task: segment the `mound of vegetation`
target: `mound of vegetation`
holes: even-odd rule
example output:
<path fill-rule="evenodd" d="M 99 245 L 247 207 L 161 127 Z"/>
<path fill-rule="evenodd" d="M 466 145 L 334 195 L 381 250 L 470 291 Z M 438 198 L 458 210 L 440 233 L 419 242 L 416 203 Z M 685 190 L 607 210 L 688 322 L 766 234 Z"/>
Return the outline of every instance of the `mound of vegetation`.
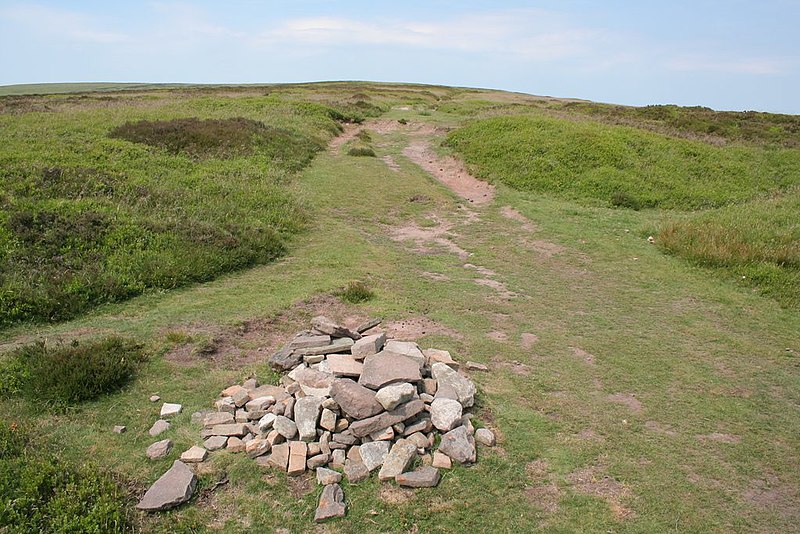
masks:
<path fill-rule="evenodd" d="M 0 392 L 7 396 L 20 394 L 31 399 L 69 405 L 96 398 L 102 395 L 116 392 L 130 381 L 146 357 L 140 344 L 117 337 L 110 337 L 100 340 L 51 345 L 43 341 L 23 347 L 13 352 L 0 373 Z"/>
<path fill-rule="evenodd" d="M 304 228 L 307 220 L 287 186 L 292 174 L 307 165 L 319 149 L 342 128 L 337 121 L 356 119 L 342 110 L 311 102 L 288 102 L 278 97 L 228 99 L 203 95 L 192 98 L 168 93 L 155 111 L 144 111 L 132 106 L 109 107 L 93 101 L 84 103 L 85 109 L 59 108 L 57 97 L 40 97 L 54 109 L 44 122 L 38 113 L 26 112 L 0 115 L 0 326 L 26 320 L 55 321 L 69 319 L 97 305 L 124 300 L 152 289 L 169 289 L 192 283 L 208 281 L 224 273 L 273 260 L 285 251 L 288 238 Z M 189 113 L 203 118 L 183 119 Z M 147 149 L 142 143 L 162 149 Z"/>
<path fill-rule="evenodd" d="M 687 218 L 668 222 L 661 229 L 657 239 L 659 246 L 667 252 L 686 259 L 694 264 L 719 270 L 724 275 L 756 288 L 788 307 L 800 308 L 800 188 L 784 196 L 755 200 L 744 204 L 693 214 Z"/>
<path fill-rule="evenodd" d="M 595 200 L 635 209 L 655 207 L 686 209 L 710 208 L 747 200 L 762 192 L 778 190 L 800 182 L 800 154 L 794 150 L 768 150 L 752 147 L 715 147 L 702 142 L 676 139 L 628 127 L 527 116 L 506 116 L 475 121 L 449 134 L 447 144 L 461 154 L 478 176 L 491 182 L 502 182 L 520 190 L 553 194 L 572 199 Z"/>
<path fill-rule="evenodd" d="M 127 493 L 112 476 L 90 465 L 72 465 L 55 458 L 45 458 L 31 447 L 31 440 L 18 426 L 0 420 L 0 495 L 3 505 L 0 509 L 0 531 L 11 533 L 50 532 L 124 532 L 133 531 L 134 526 Z"/>

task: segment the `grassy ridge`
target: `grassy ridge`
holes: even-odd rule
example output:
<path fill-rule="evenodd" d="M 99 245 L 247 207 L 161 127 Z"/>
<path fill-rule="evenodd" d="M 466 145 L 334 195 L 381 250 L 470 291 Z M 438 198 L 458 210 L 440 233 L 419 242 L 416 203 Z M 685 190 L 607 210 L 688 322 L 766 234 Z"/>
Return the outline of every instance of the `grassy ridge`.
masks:
<path fill-rule="evenodd" d="M 304 226 L 304 216 L 286 186 L 289 176 L 304 166 L 339 128 L 337 120 L 359 120 L 363 115 L 318 104 L 285 102 L 278 97 L 245 97 L 234 99 L 203 96 L 187 99 L 170 94 L 140 99 L 137 106 L 109 107 L 90 99 L 76 108 L 61 97 L 41 99 L 59 111 L 53 113 L 25 112 L 0 115 L 0 318 L 0 325 L 23 320 L 60 320 L 71 318 L 97 304 L 125 299 L 151 288 L 170 288 L 211 279 L 225 272 L 272 260 L 283 252 L 286 239 Z M 171 128 L 154 132 L 162 138 L 183 134 L 184 145 L 145 144 L 110 137 L 108 132 L 147 120 L 176 121 Z M 196 118 L 224 125 L 197 141 Z M 255 132 L 241 131 L 240 124 L 255 125 Z"/>
<path fill-rule="evenodd" d="M 541 193 L 553 193 L 569 199 L 593 200 L 636 208 L 663 208 L 696 209 L 720 206 L 749 199 L 759 193 L 783 188 L 800 182 L 800 154 L 792 150 L 765 150 L 749 147 L 722 148 L 695 141 L 673 139 L 634 128 L 529 116 L 508 116 L 476 121 L 450 134 L 446 143 L 458 151 L 475 170 L 478 176 L 491 182 L 502 182 L 520 190 Z"/>

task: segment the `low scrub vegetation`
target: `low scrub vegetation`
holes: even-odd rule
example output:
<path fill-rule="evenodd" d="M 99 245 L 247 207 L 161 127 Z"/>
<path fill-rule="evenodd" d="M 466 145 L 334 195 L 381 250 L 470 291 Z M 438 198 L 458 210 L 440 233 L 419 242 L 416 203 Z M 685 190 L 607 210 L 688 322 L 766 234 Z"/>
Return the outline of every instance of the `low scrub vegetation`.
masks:
<path fill-rule="evenodd" d="M 365 282 L 359 281 L 351 281 L 343 288 L 337 294 L 343 301 L 354 304 L 368 301 L 374 298 L 375 294 Z"/>
<path fill-rule="evenodd" d="M 526 116 L 510 116 L 478 120 L 450 134 L 446 142 L 459 152 L 480 178 L 493 182 L 503 182 L 517 189 L 638 209 L 655 207 L 685 209 L 711 208 L 751 199 L 761 192 L 779 190 L 800 182 L 800 154 L 793 150 L 767 150 L 750 147 L 716 147 L 700 142 L 672 138 L 627 127 Z"/>
<path fill-rule="evenodd" d="M 86 532 L 97 533 L 134 531 L 134 523 L 127 492 L 112 476 L 94 466 L 69 464 L 55 457 L 43 457 L 32 447 L 31 440 L 15 423 L 8 423 L 0 420 L 0 497 L 4 505 L 0 508 L 0 531 L 11 533 L 50 532 Z"/>
<path fill-rule="evenodd" d="M 101 340 L 81 342 L 76 340 L 70 344 L 52 344 L 42 341 L 23 347 L 12 353 L 0 371 L 0 392 L 5 396 L 20 395 L 38 401 L 47 401 L 60 405 L 71 405 L 96 398 L 102 395 L 116 392 L 130 381 L 145 358 L 142 345 L 117 337 L 110 337 Z"/>

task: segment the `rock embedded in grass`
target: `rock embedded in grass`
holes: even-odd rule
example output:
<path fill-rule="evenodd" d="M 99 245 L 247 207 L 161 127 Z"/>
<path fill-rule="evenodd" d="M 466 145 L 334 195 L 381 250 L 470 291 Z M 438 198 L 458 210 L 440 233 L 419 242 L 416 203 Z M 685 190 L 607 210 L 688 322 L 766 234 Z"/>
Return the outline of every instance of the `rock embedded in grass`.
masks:
<path fill-rule="evenodd" d="M 139 510 L 150 511 L 156 511 L 168 509 L 176 506 L 191 499 L 197 484 L 197 478 L 193 471 L 183 462 L 176 460 L 171 468 L 150 487 L 136 506 Z"/>
<path fill-rule="evenodd" d="M 150 445 L 146 450 L 146 454 L 149 459 L 159 459 L 168 456 L 172 449 L 173 445 L 171 439 L 164 439 L 166 440 L 161 440 Z"/>
<path fill-rule="evenodd" d="M 174 403 L 164 403 L 161 408 L 160 413 L 160 417 L 163 418 L 173 417 L 181 413 L 182 409 L 182 405 Z"/>
<path fill-rule="evenodd" d="M 331 484 L 324 487 L 320 499 L 319 504 L 315 512 L 315 522 L 320 522 L 331 518 L 340 517 L 344 517 L 346 512 L 346 506 L 344 503 L 344 495 L 341 487 L 337 484 Z"/>
<path fill-rule="evenodd" d="M 395 477 L 396 482 L 401 486 L 416 488 L 426 488 L 438 486 L 441 476 L 439 470 L 434 467 L 423 467 L 413 471 L 400 474 Z"/>

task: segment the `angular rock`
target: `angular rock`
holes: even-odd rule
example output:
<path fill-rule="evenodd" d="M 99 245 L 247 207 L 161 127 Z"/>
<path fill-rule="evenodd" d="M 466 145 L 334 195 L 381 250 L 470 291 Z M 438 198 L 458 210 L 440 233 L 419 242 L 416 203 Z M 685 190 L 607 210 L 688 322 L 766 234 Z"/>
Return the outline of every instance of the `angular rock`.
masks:
<path fill-rule="evenodd" d="M 149 401 L 152 402 L 157 402 L 162 399 L 161 398 L 161 397 L 157 395 L 153 395 L 149 397 Z"/>
<path fill-rule="evenodd" d="M 117 425 L 113 427 L 113 432 L 119 434 L 125 433 L 127 429 L 126 426 L 118 425 Z"/>
<path fill-rule="evenodd" d="M 344 517 L 346 513 L 346 506 L 344 503 L 344 495 L 341 488 L 338 484 L 326 485 L 321 495 L 318 507 L 315 512 L 315 522 L 321 522 L 331 518 Z"/>
<path fill-rule="evenodd" d="M 381 351 L 386 341 L 386 334 L 382 333 L 363 337 L 359 340 L 355 342 L 351 349 L 351 353 L 354 358 L 358 360 L 362 360 L 366 357 L 377 353 Z"/>
<path fill-rule="evenodd" d="M 389 452 L 391 444 L 385 441 L 363 443 L 359 448 L 359 452 L 362 461 L 367 469 L 371 471 L 383 464 Z"/>
<path fill-rule="evenodd" d="M 391 448 L 379 472 L 379 480 L 384 481 L 393 479 L 398 475 L 406 471 L 417 453 L 417 448 L 414 444 L 400 438 Z"/>
<path fill-rule="evenodd" d="M 277 416 L 274 421 L 273 427 L 277 432 L 288 440 L 292 440 L 297 434 L 297 427 L 294 421 L 284 416 Z"/>
<path fill-rule="evenodd" d="M 291 476 L 296 476 L 301 474 L 306 471 L 307 449 L 307 443 L 300 441 L 291 441 L 289 444 L 289 457 L 287 473 Z"/>
<path fill-rule="evenodd" d="M 169 429 L 171 425 L 169 422 L 162 419 L 158 419 L 152 426 L 148 431 L 149 435 L 154 437 L 159 435 Z"/>
<path fill-rule="evenodd" d="M 342 418 L 337 421 L 335 429 L 335 432 L 339 433 L 343 432 L 348 429 L 350 424 L 348 420 L 344 418 Z"/>
<path fill-rule="evenodd" d="M 246 435 L 248 432 L 248 428 L 245 424 L 239 423 L 234 423 L 232 424 L 222 424 L 213 426 L 211 429 L 212 434 L 218 436 L 235 436 L 240 437 Z"/>
<path fill-rule="evenodd" d="M 461 422 L 462 414 L 462 406 L 459 401 L 450 399 L 440 398 L 433 401 L 431 405 L 431 422 L 437 429 L 443 432 L 447 432 L 451 430 Z"/>
<path fill-rule="evenodd" d="M 361 482 L 366 480 L 369 478 L 370 472 L 363 462 L 346 458 L 344 470 L 344 473 L 350 484 Z"/>
<path fill-rule="evenodd" d="M 308 396 L 300 399 L 296 402 L 294 409 L 294 418 L 298 433 L 301 441 L 310 442 L 315 440 L 317 436 L 316 431 L 317 423 L 320 416 L 322 402 L 325 400 L 322 397 Z"/>
<path fill-rule="evenodd" d="M 392 410 L 398 406 L 412 399 L 416 392 L 416 387 L 409 383 L 402 383 L 398 384 L 394 384 L 383 387 L 376 393 L 376 400 L 387 410 Z"/>
<path fill-rule="evenodd" d="M 256 397 L 246 402 L 245 407 L 246 411 L 260 411 L 269 409 L 276 401 L 275 397 L 270 395 L 266 395 L 262 396 Z M 255 392 L 256 390 L 252 390 Z"/>
<path fill-rule="evenodd" d="M 278 432 L 277 430 L 273 429 L 268 433 L 266 438 L 270 443 L 273 447 L 277 444 L 285 442 L 285 437 Z"/>
<path fill-rule="evenodd" d="M 227 412 L 233 414 L 235 413 L 236 407 L 233 401 L 232 397 L 225 397 L 216 401 L 215 401 L 214 405 L 218 412 Z"/>
<path fill-rule="evenodd" d="M 290 452 L 290 448 L 289 443 L 282 443 L 272 445 L 272 451 L 267 461 L 270 466 L 274 467 L 283 472 L 287 472 Z"/>
<path fill-rule="evenodd" d="M 363 364 L 355 359 L 353 356 L 345 354 L 329 354 L 326 358 L 330 371 L 335 377 L 358 377 L 361 375 L 363 368 Z"/>
<path fill-rule="evenodd" d="M 432 466 L 436 468 L 450 469 L 452 466 L 452 462 L 449 456 L 437 450 L 433 454 Z"/>
<path fill-rule="evenodd" d="M 191 499 L 197 483 L 197 478 L 193 471 L 181 461 L 176 460 L 171 468 L 150 487 L 136 506 L 139 510 L 152 511 L 163 510 L 174 507 Z"/>
<path fill-rule="evenodd" d="M 262 397 L 272 397 L 275 403 L 279 403 L 281 402 L 290 396 L 284 389 L 283 387 L 270 385 L 262 385 L 255 389 L 250 391 L 251 399 L 257 400 Z M 252 404 L 248 410 L 253 409 L 257 409 Z"/>
<path fill-rule="evenodd" d="M 375 392 L 349 379 L 335 379 L 329 391 L 331 396 L 345 414 L 354 419 L 364 419 L 375 415 L 383 411 L 383 407 L 375 398 Z"/>
<path fill-rule="evenodd" d="M 336 471 L 329 469 L 320 467 L 316 471 L 316 476 L 317 482 L 321 485 L 326 485 L 335 484 L 341 482 L 342 478 L 342 474 Z"/>
<path fill-rule="evenodd" d="M 415 444 L 418 449 L 427 449 L 430 445 L 428 438 L 420 432 L 416 433 L 412 434 L 406 438 L 410 442 Z"/>
<path fill-rule="evenodd" d="M 460 364 L 453 359 L 448 351 L 430 348 L 432 349 L 426 349 L 422 351 L 426 359 L 426 365 L 431 367 L 436 363 L 443 363 L 449 366 L 455 370 L 459 370 Z"/>
<path fill-rule="evenodd" d="M 271 413 L 267 413 L 258 421 L 257 425 L 257 429 L 259 433 L 265 433 L 272 428 L 277 416 Z"/>
<path fill-rule="evenodd" d="M 415 361 L 419 366 L 421 368 L 425 366 L 425 357 L 417 344 L 413 342 L 393 340 L 390 340 L 386 342 L 383 350 L 403 355 L 408 357 Z"/>
<path fill-rule="evenodd" d="M 334 375 L 316 370 L 318 369 L 306 367 L 299 367 L 291 372 L 288 376 L 299 384 L 302 390 L 306 395 L 324 397 L 329 396 L 331 386 L 334 381 Z"/>
<path fill-rule="evenodd" d="M 303 355 L 299 353 L 295 353 L 294 349 L 285 347 L 271 355 L 269 359 L 269 365 L 277 371 L 284 372 L 295 368 L 302 360 Z"/>
<path fill-rule="evenodd" d="M 424 488 L 437 486 L 441 477 L 439 470 L 433 467 L 423 467 L 414 471 L 403 473 L 395 477 L 396 482 L 401 486 L 416 488 Z"/>
<path fill-rule="evenodd" d="M 264 438 L 252 438 L 246 445 L 246 452 L 247 456 L 251 458 L 255 458 L 263 455 L 271 451 L 271 446 L 269 441 Z"/>
<path fill-rule="evenodd" d="M 321 335 L 302 335 L 295 338 L 290 342 L 288 346 L 293 349 L 311 348 L 315 347 L 326 346 L 331 343 L 331 336 L 326 334 Z"/>
<path fill-rule="evenodd" d="M 338 338 L 350 338 L 354 340 L 358 340 L 362 337 L 360 333 L 352 331 L 348 328 L 339 325 L 325 316 L 318 316 L 311 319 L 311 324 L 314 329 L 325 334 Z"/>
<path fill-rule="evenodd" d="M 429 394 L 423 393 L 419 394 L 419 399 L 428 404 L 432 403 L 435 398 L 434 396 Z"/>
<path fill-rule="evenodd" d="M 421 393 L 431 395 L 435 395 L 437 390 L 437 381 L 431 378 L 427 378 L 422 381 Z"/>
<path fill-rule="evenodd" d="M 414 416 L 425 409 L 425 404 L 421 401 L 416 399 L 399 406 L 393 410 L 388 412 L 384 412 L 372 417 L 358 421 L 350 425 L 350 431 L 357 437 L 362 437 L 383 429 L 390 427 L 395 424 L 406 420 Z"/>
<path fill-rule="evenodd" d="M 324 408 L 320 417 L 320 427 L 326 430 L 330 431 L 334 431 L 336 428 L 337 417 L 336 413 L 329 409 Z"/>
<path fill-rule="evenodd" d="M 240 386 L 238 390 L 231 396 L 236 407 L 239 408 L 245 405 L 250 399 L 249 392 Z"/>
<path fill-rule="evenodd" d="M 404 436 L 408 436 L 413 434 L 417 432 L 421 432 L 426 433 L 431 431 L 433 427 L 431 420 L 427 418 L 425 418 L 407 425 L 403 432 Z"/>
<path fill-rule="evenodd" d="M 443 435 L 439 446 L 439 450 L 454 460 L 462 464 L 469 463 L 474 463 L 476 460 L 476 454 L 475 441 L 472 435 L 470 435 L 465 426 L 460 426 Z"/>
<path fill-rule="evenodd" d="M 355 342 L 349 338 L 334 339 L 331 344 L 326 346 L 309 348 L 295 349 L 295 352 L 303 356 L 303 357 L 310 356 L 341 353 L 350 351 Z"/>
<path fill-rule="evenodd" d="M 185 463 L 199 463 L 205 461 L 208 455 L 208 451 L 202 447 L 197 446 L 195 445 L 181 454 L 180 460 Z"/>
<path fill-rule="evenodd" d="M 246 450 L 246 446 L 244 442 L 238 437 L 229 437 L 228 441 L 226 445 L 226 450 L 232 453 L 244 452 Z"/>
<path fill-rule="evenodd" d="M 179 414 L 182 410 L 182 405 L 173 403 L 164 403 L 161 408 L 160 413 L 160 418 L 166 418 L 175 416 Z"/>
<path fill-rule="evenodd" d="M 382 319 L 378 318 L 373 318 L 360 325 L 356 328 L 356 331 L 361 334 L 381 324 Z"/>
<path fill-rule="evenodd" d="M 487 365 L 481 364 L 477 362 L 468 361 L 467 360 L 466 365 L 467 370 L 476 371 L 487 372 L 489 369 Z"/>
<path fill-rule="evenodd" d="M 307 459 L 307 467 L 311 470 L 315 470 L 320 468 L 327 464 L 330 460 L 330 454 L 325 453 L 321 453 Z"/>
<path fill-rule="evenodd" d="M 496 438 L 494 433 L 490 430 L 486 428 L 480 428 L 475 432 L 474 437 L 476 442 L 489 447 L 494 447 L 496 443 Z"/>
<path fill-rule="evenodd" d="M 224 424 L 230 424 L 235 422 L 234 414 L 227 412 L 211 412 L 204 417 L 203 422 L 203 426 L 207 428 L 211 428 L 217 425 Z"/>
<path fill-rule="evenodd" d="M 228 387 L 222 390 L 219 397 L 225 397 L 232 396 L 236 393 L 245 389 L 240 385 L 236 384 Z"/>
<path fill-rule="evenodd" d="M 395 382 L 418 382 L 422 380 L 419 367 L 416 361 L 406 356 L 384 351 L 377 354 L 370 356 L 365 359 L 363 370 L 358 382 L 365 387 L 376 390 Z"/>
<path fill-rule="evenodd" d="M 225 447 L 228 440 L 228 436 L 212 436 L 204 441 L 204 447 L 209 451 L 213 451 L 221 449 Z"/>
<path fill-rule="evenodd" d="M 334 441 L 348 446 L 355 445 L 359 440 L 353 435 L 351 431 L 347 430 L 347 431 L 341 433 L 337 433 L 333 434 L 332 439 Z"/>
<path fill-rule="evenodd" d="M 258 387 L 258 383 L 256 379 L 254 378 L 248 378 L 243 384 L 243 386 L 246 390 L 251 391 L 257 388 Z"/>
<path fill-rule="evenodd" d="M 380 431 L 373 432 L 369 436 L 370 440 L 375 441 L 389 441 L 393 440 L 395 435 L 394 431 L 392 427 L 387 428 Z"/>
<path fill-rule="evenodd" d="M 345 451 L 341 449 L 332 451 L 331 462 L 330 464 L 332 468 L 343 469 L 346 459 Z"/>
<path fill-rule="evenodd" d="M 431 372 L 433 377 L 437 380 L 439 388 L 450 387 L 456 394 L 463 407 L 467 408 L 473 405 L 476 388 L 474 384 L 467 378 L 463 376 L 444 363 L 438 362 L 431 365 Z"/>
<path fill-rule="evenodd" d="M 319 363 L 325 360 L 325 355 L 321 354 L 311 355 L 307 354 L 303 356 L 303 360 L 306 364 L 310 365 Z"/>
<path fill-rule="evenodd" d="M 164 440 L 158 441 L 152 444 L 147 448 L 146 453 L 147 457 L 151 459 L 157 459 L 162 458 L 168 456 L 172 449 L 173 444 L 169 438 Z"/>

